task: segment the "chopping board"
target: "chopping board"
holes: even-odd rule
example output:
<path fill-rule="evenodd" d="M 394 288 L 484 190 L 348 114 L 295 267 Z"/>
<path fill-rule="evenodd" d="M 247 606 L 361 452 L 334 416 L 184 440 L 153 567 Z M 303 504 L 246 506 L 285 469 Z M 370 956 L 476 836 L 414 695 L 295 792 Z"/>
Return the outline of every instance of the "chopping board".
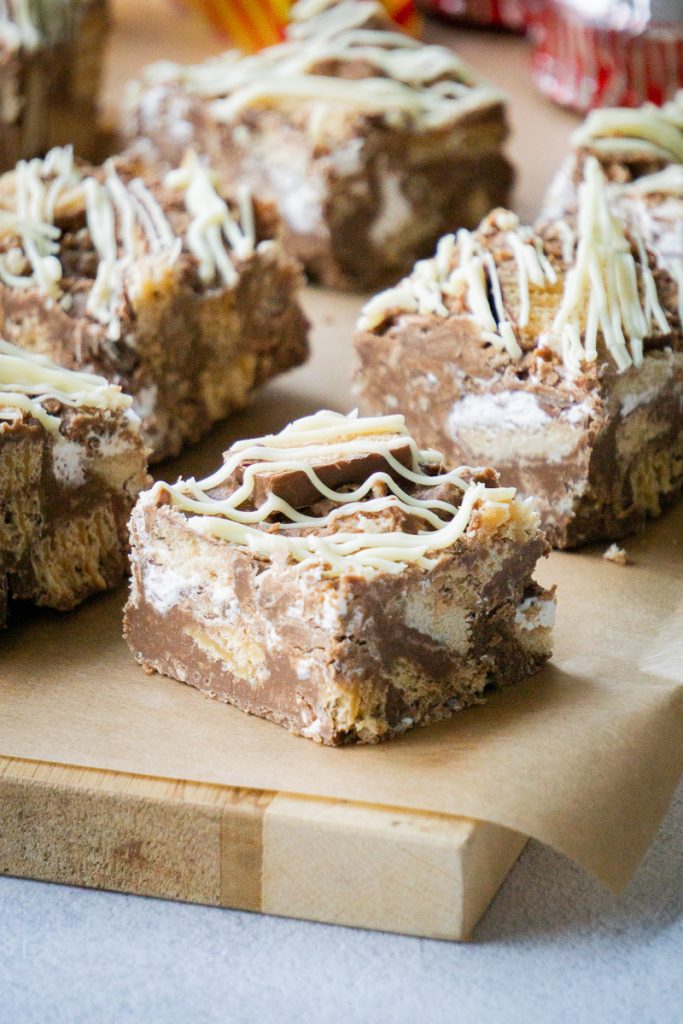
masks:
<path fill-rule="evenodd" d="M 33 758 L 0 757 L 0 871 L 7 874 L 452 940 L 467 938 L 524 846 L 526 838 L 509 829 L 464 818 L 349 801 L 317 799 L 284 792 L 193 783 L 189 780 L 136 775 Z M 308 365 L 272 384 L 257 396 L 250 409 L 214 432 L 200 445 L 157 473 L 166 478 L 186 471 L 198 476 L 215 467 L 218 453 L 234 439 L 280 429 L 288 420 L 323 407 L 349 410 L 350 333 L 362 299 L 309 289 L 304 300 L 313 324 L 313 356 Z M 563 156 L 575 118 L 551 106 L 534 92 L 527 75 L 528 46 L 521 40 L 505 35 L 455 31 L 431 23 L 426 30 L 427 39 L 455 45 L 463 57 L 511 94 L 513 130 L 510 153 L 520 169 L 515 207 L 523 218 L 532 218 L 552 173 Z M 125 80 L 152 59 L 199 60 L 222 47 L 198 22 L 183 20 L 160 0 L 140 4 L 118 0 L 106 73 L 105 102 L 113 111 Z M 88 611 L 93 630 L 110 630 L 126 594 L 122 590 Z M 60 617 L 60 636 L 66 646 L 76 635 L 76 617 Z M 29 612 L 30 635 L 39 645 L 44 613 Z M 78 656 L 88 663 L 89 647 L 81 645 Z M 131 678 L 142 672 L 130 659 Z M 18 620 L 11 629 L 21 631 L 25 624 Z M 55 621 L 45 615 L 45 630 Z"/>
<path fill-rule="evenodd" d="M 527 840 L 508 828 L 458 817 L 347 801 L 319 799 L 283 792 L 196 783 L 190 780 L 149 777 L 68 764 L 68 736 L 50 742 L 58 761 L 0 756 L 0 873 L 438 938 L 467 939 Z M 92 674 L 93 730 L 116 729 L 116 707 L 109 707 L 97 681 L 107 670 L 130 673 L 130 685 L 144 685 L 147 677 L 128 653 L 121 635 L 121 613 L 127 590 L 123 588 L 95 599 L 68 616 L 32 608 L 17 612 L 3 644 L 15 675 L 19 670 L 37 686 L 52 687 L 52 715 L 42 720 L 34 740 L 41 748 L 72 675 Z M 179 473 L 203 475 L 214 468 L 219 453 L 237 437 L 278 429 L 289 419 L 312 412 L 319 405 L 344 409 L 348 401 L 339 389 L 350 373 L 350 336 L 361 299 L 308 288 L 303 301 L 313 325 L 313 356 L 307 367 L 278 380 L 258 395 L 250 409 L 222 426 L 178 459 L 155 468 L 157 476 L 173 480 Z M 68 645 L 69 659 L 56 670 L 60 686 L 44 668 L 44 650 L 54 650 L 56 642 Z M 154 764 L 154 736 L 149 738 L 151 760 Z M 194 701 L 208 700 L 190 690 Z"/>

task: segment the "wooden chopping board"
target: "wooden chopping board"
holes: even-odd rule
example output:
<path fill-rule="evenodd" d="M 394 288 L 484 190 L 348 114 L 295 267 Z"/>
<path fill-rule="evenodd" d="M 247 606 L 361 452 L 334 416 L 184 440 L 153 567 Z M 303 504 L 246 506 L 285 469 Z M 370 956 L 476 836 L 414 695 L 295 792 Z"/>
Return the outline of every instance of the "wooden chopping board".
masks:
<path fill-rule="evenodd" d="M 9 874 L 357 926 L 451 939 L 467 938 L 525 844 L 525 838 L 508 829 L 463 818 L 249 789 L 236 789 L 0 756 L 0 871 Z M 322 407 L 348 409 L 349 333 L 362 300 L 318 290 L 307 293 L 306 305 L 314 323 L 312 362 L 263 391 L 248 411 L 160 474 L 172 476 L 185 468 L 198 475 L 212 468 L 224 441 L 280 428 L 287 420 Z M 465 58 L 511 94 L 513 131 L 510 153 L 520 169 L 515 207 L 523 218 L 533 217 L 546 184 L 563 156 L 575 118 L 554 108 L 534 92 L 527 74 L 528 48 L 524 42 L 505 35 L 455 31 L 432 24 L 427 27 L 428 40 L 455 44 Z M 198 22 L 179 19 L 162 0 L 114 2 L 115 26 L 106 72 L 106 100 L 113 110 L 125 80 L 152 59 L 198 60 L 222 47 Z M 64 643 L 69 641 L 69 617 L 64 618 Z"/>

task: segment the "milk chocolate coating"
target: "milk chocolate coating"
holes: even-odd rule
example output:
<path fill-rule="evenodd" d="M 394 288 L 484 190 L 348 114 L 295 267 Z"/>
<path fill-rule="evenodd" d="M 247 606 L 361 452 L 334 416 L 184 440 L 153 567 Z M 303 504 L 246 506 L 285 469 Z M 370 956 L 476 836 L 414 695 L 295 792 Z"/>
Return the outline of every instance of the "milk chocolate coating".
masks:
<path fill-rule="evenodd" d="M 569 548 L 593 541 L 619 539 L 641 527 L 649 517 L 659 515 L 683 488 L 683 336 L 677 310 L 678 290 L 672 276 L 656 262 L 659 237 L 655 227 L 648 239 L 650 265 L 670 331 L 644 338 L 644 363 L 620 373 L 603 348 L 596 363 L 585 364 L 581 374 L 572 380 L 564 372 L 557 355 L 539 345 L 539 337 L 551 327 L 567 270 L 559 256 L 557 238 L 549 221 L 539 227 L 559 279 L 557 284 L 532 296 L 529 326 L 518 334 L 523 353 L 518 361 L 489 344 L 470 315 L 456 308 L 447 317 L 403 313 L 391 317 L 374 331 L 358 331 L 355 341 L 354 389 L 362 411 L 373 414 L 389 413 L 398 406 L 405 412 L 407 426 L 420 445 L 438 447 L 451 463 L 494 464 L 504 485 L 515 486 L 521 496 L 535 499 L 552 546 Z M 478 232 L 480 243 L 494 253 L 504 301 L 513 318 L 518 299 L 517 271 L 508 246 L 501 245 L 489 219 Z"/>
<path fill-rule="evenodd" d="M 49 403 L 51 413 L 61 418 L 58 432 L 47 430 L 27 413 L 12 421 L 0 419 L 0 624 L 4 624 L 10 602 L 15 599 L 61 610 L 69 610 L 92 594 L 118 584 L 128 569 L 128 517 L 140 489 L 148 483 L 145 449 L 138 428 L 119 413 L 104 410 L 66 408 L 54 401 Z"/>
<path fill-rule="evenodd" d="M 346 485 L 360 485 L 373 473 L 383 472 L 395 479 L 400 479 L 399 474 L 381 453 L 364 453 L 359 455 L 335 458 L 328 461 L 313 461 L 308 464 L 322 484 L 331 489 L 337 489 Z M 280 498 L 296 509 L 304 508 L 318 501 L 321 494 L 303 470 L 274 471 L 255 474 L 251 501 L 254 507 L 260 507 L 271 494 Z M 217 498 L 232 492 L 243 482 L 243 471 L 250 463 L 240 463 L 238 472 L 222 486 L 214 489 L 213 496 Z M 405 467 L 411 466 L 412 455 L 411 446 L 398 440 L 390 449 L 390 454 Z"/>
<path fill-rule="evenodd" d="M 362 408 L 371 413 L 390 412 L 387 396 L 398 401 L 405 412 L 407 422 L 418 443 L 435 445 L 454 462 L 472 463 L 495 461 L 503 485 L 515 486 L 522 497 L 536 498 L 547 534 L 554 547 L 566 548 L 593 541 L 622 538 L 642 526 L 648 517 L 659 514 L 683 487 L 683 424 L 679 410 L 683 388 L 683 360 L 679 356 L 653 355 L 648 359 L 671 362 L 671 374 L 650 401 L 643 401 L 627 416 L 616 392 L 618 376 L 609 371 L 579 383 L 573 393 L 563 395 L 554 388 L 515 373 L 513 368 L 495 372 L 487 351 L 475 346 L 462 353 L 472 328 L 453 319 L 437 323 L 423 317 L 405 317 L 381 336 L 362 332 L 356 339 L 357 364 L 355 377 Z M 448 424 L 455 408 L 468 397 L 490 399 L 500 395 L 507 402 L 520 393 L 530 396 L 544 422 L 522 434 L 517 423 L 505 424 L 503 412 L 495 443 L 486 424 L 466 431 Z M 572 451 L 557 457 L 553 448 L 552 425 L 572 418 Z M 540 447 L 534 439 L 533 455 L 523 446 L 546 431 L 548 440 Z M 629 452 L 623 447 L 624 425 L 629 419 Z M 637 369 L 627 371 L 627 381 L 637 384 Z M 640 440 L 633 440 L 632 431 L 637 429 Z"/>
<path fill-rule="evenodd" d="M 227 185 L 238 180 L 246 182 L 255 195 L 278 203 L 282 216 L 286 249 L 302 263 L 311 279 L 326 286 L 347 290 L 371 290 L 390 284 L 409 271 L 417 258 L 430 255 L 439 236 L 458 227 L 474 227 L 491 208 L 507 203 L 515 173 L 501 150 L 508 133 L 505 105 L 493 100 L 468 109 L 450 123 L 431 128 L 389 124 L 377 113 L 352 113 L 327 128 L 333 138 L 315 139 L 306 125 L 310 103 L 294 99 L 276 108 L 247 107 L 225 123 L 214 118 L 210 101 L 184 88 L 177 80 L 168 82 L 143 84 L 127 115 L 127 129 L 130 140 L 145 140 L 162 166 L 177 164 L 187 144 L 206 156 Z M 316 74 L 358 80 L 379 74 L 363 62 L 347 60 L 317 64 Z M 395 201 L 403 208 L 400 215 L 391 209 Z"/>
<path fill-rule="evenodd" d="M 514 683 L 537 669 L 550 655 L 550 630 L 543 611 L 552 607 L 554 597 L 531 579 L 537 560 L 549 550 L 531 509 L 514 502 L 506 527 L 490 526 L 475 513 L 468 533 L 438 555 L 431 569 L 408 563 L 399 573 L 378 572 L 368 578 L 358 575 L 351 565 L 338 576 L 282 558 L 257 558 L 245 547 L 195 532 L 187 519 L 162 493 L 157 499 L 143 494 L 131 518 L 133 578 L 125 616 L 125 636 L 137 661 L 145 667 L 190 684 L 216 698 L 325 744 L 374 743 L 448 716 L 461 709 L 484 700 L 486 692 Z M 356 529 L 370 517 L 388 515 L 392 532 L 415 531 L 415 517 L 394 507 L 387 512 L 355 512 L 345 520 L 344 531 Z M 325 535 L 335 527 L 306 525 L 298 531 Z M 445 497 L 443 485 L 436 485 L 433 497 Z M 403 480 L 402 486 L 417 495 L 419 488 Z M 357 476 L 358 464 L 343 474 Z M 487 472 L 479 479 L 496 484 Z"/>
<path fill-rule="evenodd" d="M 124 292 L 116 313 L 121 323 L 121 340 L 112 341 L 105 326 L 89 315 L 85 305 L 99 264 L 81 212 L 61 220 L 60 258 L 65 273 L 61 285 L 71 302 L 67 309 L 35 288 L 19 289 L 0 283 L 0 332 L 8 340 L 28 350 L 43 353 L 64 367 L 98 373 L 131 394 L 153 462 L 178 453 L 185 444 L 196 442 L 217 421 L 244 407 L 254 389 L 275 375 L 302 363 L 308 356 L 308 323 L 296 297 L 301 283 L 300 269 L 268 240 L 276 223 L 272 207 L 261 205 L 256 208 L 258 246 L 254 255 L 237 262 L 238 281 L 232 286 L 201 281 L 196 258 L 185 248 L 169 273 L 164 272 L 136 298 Z M 162 208 L 177 236 L 184 238 L 190 221 L 181 195 L 167 190 L 138 157 L 128 154 L 116 159 L 117 172 L 124 181 L 141 175 Z"/>

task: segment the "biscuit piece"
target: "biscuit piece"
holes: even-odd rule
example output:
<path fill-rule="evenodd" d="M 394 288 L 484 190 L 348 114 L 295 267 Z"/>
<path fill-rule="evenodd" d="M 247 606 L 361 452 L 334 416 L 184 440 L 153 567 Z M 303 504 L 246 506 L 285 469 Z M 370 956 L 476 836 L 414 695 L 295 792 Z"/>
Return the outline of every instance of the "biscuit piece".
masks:
<path fill-rule="evenodd" d="M 71 609 L 89 595 L 117 584 L 127 570 L 128 516 L 139 492 L 149 481 L 146 470 L 146 455 L 137 417 L 132 411 L 130 398 L 98 376 L 64 370 L 44 358 L 28 354 L 4 341 L 0 341 L 0 624 L 4 624 L 8 600 L 17 599 L 61 610 Z"/>
<path fill-rule="evenodd" d="M 150 66 L 129 94 L 128 131 L 132 138 L 150 139 L 160 161 L 177 162 L 188 144 L 207 155 L 226 182 L 244 182 L 256 195 L 276 201 L 283 219 L 287 249 L 303 263 L 312 278 L 331 287 L 358 289 L 379 288 L 407 272 L 417 257 L 430 253 L 439 235 L 460 225 L 472 227 L 493 207 L 507 201 L 512 180 L 511 166 L 501 151 L 507 132 L 505 95 L 482 83 L 449 48 L 423 45 L 393 28 L 381 4 L 373 0 L 305 3 L 296 3 L 285 42 L 248 58 L 233 50 L 197 66 L 185 67 L 165 62 Z"/>
<path fill-rule="evenodd" d="M 510 685 L 536 670 L 549 656 L 555 597 L 532 580 L 534 566 L 548 548 L 532 504 L 515 500 L 513 490 L 499 487 L 493 470 L 446 470 L 438 453 L 418 450 L 400 415 L 365 419 L 324 411 L 291 424 L 279 434 L 237 443 L 225 454 L 223 466 L 207 480 L 156 485 L 141 496 L 132 517 L 132 587 L 125 618 L 126 637 L 136 659 L 149 671 L 158 671 L 325 744 L 373 743 L 440 719 L 484 699 L 486 690 Z"/>
<path fill-rule="evenodd" d="M 99 373 L 131 395 L 154 461 L 178 452 L 185 443 L 196 441 L 212 424 L 244 406 L 254 388 L 277 373 L 303 362 L 307 355 L 307 322 L 296 299 L 301 273 L 272 237 L 275 222 L 272 208 L 254 207 L 245 191 L 232 206 L 216 194 L 210 170 L 190 152 L 181 166 L 160 179 L 135 156 L 123 155 L 97 169 L 81 165 L 65 147 L 52 150 L 44 160 L 33 159 L 0 178 L 0 328 L 9 340 L 67 367 Z"/>
<path fill-rule="evenodd" d="M 442 238 L 434 258 L 417 265 L 411 277 L 367 303 L 359 325 L 355 385 L 363 408 L 376 414 L 401 407 L 419 444 L 436 443 L 452 463 L 495 465 L 503 483 L 537 499 L 544 526 L 553 545 L 570 548 L 585 542 L 623 537 L 663 510 L 683 485 L 683 336 L 681 332 L 682 235 L 670 238 L 670 262 L 660 262 L 633 220 L 626 222 L 614 211 L 610 187 L 596 158 L 586 157 L 575 212 L 531 230 L 506 210 L 494 211 L 476 233 Z M 680 226 L 683 203 L 674 191 L 661 202 L 677 206 Z"/>

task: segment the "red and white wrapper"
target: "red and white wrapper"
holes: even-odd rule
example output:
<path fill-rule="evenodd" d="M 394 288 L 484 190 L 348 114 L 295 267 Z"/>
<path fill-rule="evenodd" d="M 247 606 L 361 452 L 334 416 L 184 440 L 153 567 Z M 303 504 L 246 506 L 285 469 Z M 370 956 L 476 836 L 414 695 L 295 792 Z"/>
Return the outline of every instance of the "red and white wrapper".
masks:
<path fill-rule="evenodd" d="M 504 28 L 519 32 L 525 31 L 529 25 L 529 15 L 532 8 L 537 6 L 544 0 L 420 0 L 423 10 L 467 24 L 485 27 Z"/>
<path fill-rule="evenodd" d="M 647 101 L 660 105 L 672 98 L 677 90 L 683 87 L 683 5 L 680 0 L 550 0 L 534 15 L 532 29 L 535 40 L 533 75 L 537 86 L 557 103 L 584 112 L 596 107 L 638 106 Z"/>

